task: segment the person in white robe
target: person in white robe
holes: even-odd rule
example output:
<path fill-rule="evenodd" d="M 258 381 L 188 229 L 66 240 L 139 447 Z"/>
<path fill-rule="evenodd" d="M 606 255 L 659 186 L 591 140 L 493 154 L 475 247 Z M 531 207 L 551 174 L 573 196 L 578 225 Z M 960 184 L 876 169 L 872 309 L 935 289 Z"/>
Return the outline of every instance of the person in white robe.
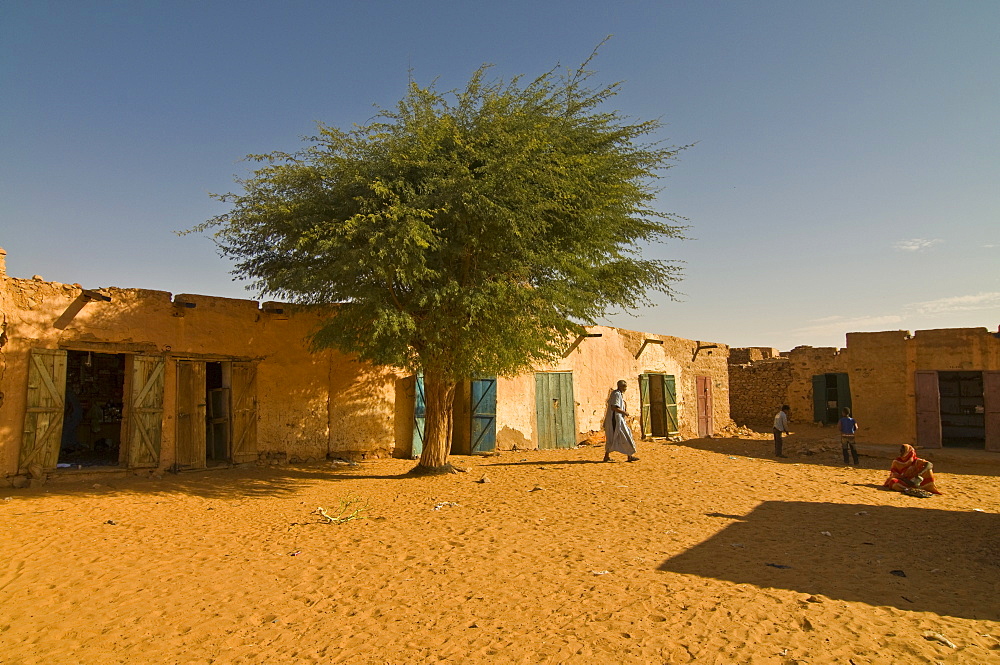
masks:
<path fill-rule="evenodd" d="M 627 405 L 624 396 L 627 386 L 626 381 L 621 380 L 617 382 L 617 389 L 612 392 L 609 398 L 607 412 L 604 423 L 606 439 L 604 462 L 611 462 L 611 452 L 617 452 L 627 455 L 627 461 L 637 461 L 635 440 L 626 420 L 628 416 Z"/>

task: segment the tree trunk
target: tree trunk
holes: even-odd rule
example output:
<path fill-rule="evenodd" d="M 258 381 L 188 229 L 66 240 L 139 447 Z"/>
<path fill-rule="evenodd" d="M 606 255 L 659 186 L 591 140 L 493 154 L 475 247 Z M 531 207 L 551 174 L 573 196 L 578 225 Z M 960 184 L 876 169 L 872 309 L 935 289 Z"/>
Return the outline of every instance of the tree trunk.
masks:
<path fill-rule="evenodd" d="M 418 464 L 419 468 L 434 469 L 446 466 L 451 448 L 453 425 L 453 406 L 457 383 L 453 380 L 444 378 L 441 374 L 425 370 L 424 377 L 424 393 L 426 413 L 423 450 Z"/>

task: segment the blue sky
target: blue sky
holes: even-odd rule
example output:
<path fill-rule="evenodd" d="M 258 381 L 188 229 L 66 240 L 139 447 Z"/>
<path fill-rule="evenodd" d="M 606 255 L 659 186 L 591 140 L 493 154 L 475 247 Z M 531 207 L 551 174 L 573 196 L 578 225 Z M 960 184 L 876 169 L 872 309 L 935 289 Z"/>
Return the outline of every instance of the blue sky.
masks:
<path fill-rule="evenodd" d="M 694 144 L 663 177 L 659 208 L 690 218 L 690 240 L 651 247 L 648 255 L 686 262 L 680 303 L 660 298 L 655 308 L 609 317 L 612 325 L 740 346 L 842 346 L 849 331 L 998 326 L 1000 315 L 1000 2 L 920 2 L 507 1 L 145 2 L 8 0 L 0 5 L 0 245 L 7 250 L 8 274 L 98 287 L 111 285 L 235 297 L 255 297 L 232 279 L 207 236 L 175 235 L 225 209 L 207 193 L 230 191 L 247 153 L 298 149 L 317 121 L 343 126 L 362 122 L 402 97 L 410 70 L 417 82 L 460 87 L 481 63 L 494 63 L 497 76 L 538 75 L 558 64 L 577 65 L 606 35 L 613 35 L 593 64 L 600 82 L 625 81 L 614 107 L 638 119 L 662 118 L 662 138 L 675 145 Z"/>

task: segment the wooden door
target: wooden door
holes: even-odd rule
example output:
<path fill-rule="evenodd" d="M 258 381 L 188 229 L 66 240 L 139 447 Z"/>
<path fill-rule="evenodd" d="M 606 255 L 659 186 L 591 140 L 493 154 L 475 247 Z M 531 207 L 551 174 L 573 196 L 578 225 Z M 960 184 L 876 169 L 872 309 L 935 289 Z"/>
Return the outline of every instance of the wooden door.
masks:
<path fill-rule="evenodd" d="M 941 416 L 940 411 L 940 393 L 938 375 L 937 371 L 917 371 L 915 375 L 916 421 L 916 442 L 918 447 L 929 448 L 942 448 Z"/>
<path fill-rule="evenodd" d="M 663 375 L 666 422 L 667 434 L 671 435 L 679 433 L 679 425 L 677 409 L 676 386 L 675 377 L 672 375 Z"/>
<path fill-rule="evenodd" d="M 126 412 L 124 416 L 126 423 L 125 439 L 127 446 L 127 456 L 128 466 L 133 468 L 157 466 L 159 462 L 162 433 L 164 382 L 164 361 L 163 357 L 134 355 L 127 357 L 125 397 L 126 401 Z"/>
<path fill-rule="evenodd" d="M 1000 452 L 1000 371 L 983 371 L 983 389 L 985 420 L 985 449 L 989 451 Z"/>
<path fill-rule="evenodd" d="M 833 422 L 839 422 L 843 408 L 853 409 L 849 377 L 848 373 L 836 373 L 836 380 L 837 402 L 837 411 Z"/>
<path fill-rule="evenodd" d="M 175 462 L 179 468 L 204 468 L 206 464 L 206 371 L 204 362 L 185 360 L 177 360 L 176 365 L 177 384 L 176 397 L 176 449 Z"/>
<path fill-rule="evenodd" d="M 820 423 L 825 423 L 827 419 L 827 399 L 826 374 L 812 375 L 813 399 L 814 413 L 813 420 Z"/>
<path fill-rule="evenodd" d="M 470 447 L 471 453 L 494 451 L 496 440 L 496 377 L 475 379 L 471 383 L 471 440 Z"/>
<path fill-rule="evenodd" d="M 640 419 L 640 431 L 643 438 L 653 436 L 652 417 L 652 406 L 650 396 L 650 392 L 651 374 L 645 373 L 640 375 L 639 379 Z"/>
<path fill-rule="evenodd" d="M 643 437 L 663 437 L 678 433 L 677 406 L 675 376 L 657 373 L 646 373 L 639 376 L 640 394 L 640 423 Z"/>
<path fill-rule="evenodd" d="M 26 472 L 31 464 L 39 464 L 46 469 L 55 469 L 58 460 L 64 417 L 67 355 L 65 350 L 36 348 L 31 350 L 29 362 L 26 408 L 18 468 L 20 473 Z"/>
<path fill-rule="evenodd" d="M 257 365 L 251 362 L 231 362 L 230 367 L 230 380 L 229 384 L 231 429 L 231 458 L 233 463 L 257 462 L 258 457 L 257 429 L 258 413 L 256 387 Z"/>
<path fill-rule="evenodd" d="M 696 376 L 698 437 L 707 437 L 714 434 L 713 419 L 712 415 L 713 407 L 711 377 L 701 376 Z"/>
<path fill-rule="evenodd" d="M 536 415 L 538 431 L 538 449 L 573 448 L 576 442 L 575 404 L 573 390 L 572 372 L 552 372 L 550 373 L 536 373 Z"/>
<path fill-rule="evenodd" d="M 426 404 L 424 390 L 424 378 L 422 374 L 416 374 L 415 379 L 414 414 L 414 422 L 412 438 L 411 458 L 415 459 L 419 458 L 422 454 L 426 421 Z"/>

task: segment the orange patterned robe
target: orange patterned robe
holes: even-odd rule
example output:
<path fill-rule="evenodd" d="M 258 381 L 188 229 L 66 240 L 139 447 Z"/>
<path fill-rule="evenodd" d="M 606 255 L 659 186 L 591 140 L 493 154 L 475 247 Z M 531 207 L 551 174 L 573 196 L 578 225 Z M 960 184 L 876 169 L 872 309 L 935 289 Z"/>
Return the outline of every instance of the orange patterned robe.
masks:
<path fill-rule="evenodd" d="M 884 484 L 885 488 L 901 491 L 910 488 L 920 489 L 935 494 L 942 494 L 936 487 L 930 463 L 918 457 L 913 447 L 907 444 L 902 444 L 900 452 L 900 456 L 893 460 L 889 476 Z"/>

